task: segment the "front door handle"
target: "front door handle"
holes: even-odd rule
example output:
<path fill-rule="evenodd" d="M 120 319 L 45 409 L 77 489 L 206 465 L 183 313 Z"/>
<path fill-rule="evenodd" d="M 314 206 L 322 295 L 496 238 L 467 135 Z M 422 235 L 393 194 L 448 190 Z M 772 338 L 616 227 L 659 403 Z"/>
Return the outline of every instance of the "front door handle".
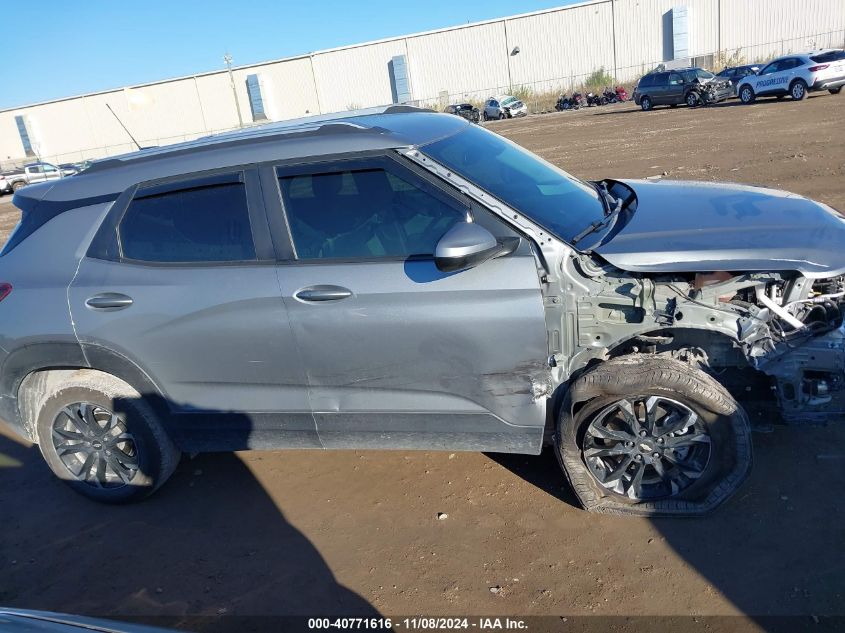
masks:
<path fill-rule="evenodd" d="M 93 296 L 86 300 L 86 305 L 90 308 L 98 310 L 109 311 L 123 309 L 130 306 L 133 302 L 132 298 L 126 295 L 118 293 L 102 293 Z"/>
<path fill-rule="evenodd" d="M 352 292 L 348 289 L 340 286 L 332 285 L 315 285 L 299 289 L 293 294 L 294 298 L 308 302 L 336 301 L 352 296 Z"/>

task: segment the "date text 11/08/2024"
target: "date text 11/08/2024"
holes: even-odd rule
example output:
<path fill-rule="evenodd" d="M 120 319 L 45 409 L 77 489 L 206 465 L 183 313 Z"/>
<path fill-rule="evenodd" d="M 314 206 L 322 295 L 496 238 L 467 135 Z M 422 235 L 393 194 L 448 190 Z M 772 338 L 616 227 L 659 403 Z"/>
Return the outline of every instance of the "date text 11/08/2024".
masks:
<path fill-rule="evenodd" d="M 449 629 L 464 630 L 472 629 L 485 630 L 525 630 L 527 626 L 524 620 L 515 618 L 488 617 L 472 618 L 415 617 L 398 619 L 382 618 L 309 618 L 308 623 L 308 629 L 313 630 L 329 629 L 352 630 L 383 630 L 403 628 L 413 630 L 445 630 Z"/>

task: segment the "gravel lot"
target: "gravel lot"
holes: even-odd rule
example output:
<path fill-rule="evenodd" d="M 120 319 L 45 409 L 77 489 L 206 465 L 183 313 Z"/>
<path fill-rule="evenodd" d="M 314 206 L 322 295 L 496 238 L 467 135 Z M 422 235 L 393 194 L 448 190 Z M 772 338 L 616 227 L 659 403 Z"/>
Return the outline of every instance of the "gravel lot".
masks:
<path fill-rule="evenodd" d="M 577 508 L 550 452 L 534 457 L 459 453 L 345 452 L 261 452 L 207 455 L 184 461 L 173 478 L 154 498 L 132 507 L 101 507 L 78 497 L 51 476 L 35 449 L 0 434 L 0 605 L 104 615 L 232 615 L 381 613 L 385 615 L 523 614 L 612 615 L 800 615 L 809 618 L 845 614 L 845 520 L 841 495 L 845 489 L 845 421 L 826 427 L 775 427 L 772 433 L 755 433 L 755 471 L 737 496 L 711 517 L 695 520 L 621 519 L 587 514 Z M 801 103 L 762 101 L 750 107 L 732 103 L 706 109 L 666 108 L 643 114 L 628 104 L 493 123 L 490 127 L 584 178 L 657 176 L 764 184 L 805 194 L 845 210 L 845 96 L 822 94 Z M 8 230 L 17 217 L 6 196 L 0 200 L 0 230 Z M 733 626 L 736 620 L 710 621 L 710 631 Z M 200 623 L 202 629 L 226 630 L 225 621 Z M 752 417 L 762 420 L 762 410 L 751 404 Z"/>

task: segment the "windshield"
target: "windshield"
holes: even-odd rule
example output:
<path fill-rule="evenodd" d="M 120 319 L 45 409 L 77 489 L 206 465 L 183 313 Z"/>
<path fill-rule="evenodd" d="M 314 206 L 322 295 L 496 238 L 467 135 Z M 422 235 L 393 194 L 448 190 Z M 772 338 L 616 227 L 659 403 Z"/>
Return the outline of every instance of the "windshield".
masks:
<path fill-rule="evenodd" d="M 422 151 L 434 160 L 451 169 L 561 238 L 569 241 L 591 223 L 604 216 L 604 207 L 594 187 L 570 175 L 515 144 L 483 128 L 472 126 L 459 133 L 421 147 Z"/>
<path fill-rule="evenodd" d="M 696 69 L 696 76 L 700 79 L 713 79 L 714 75 L 711 73 L 702 69 Z"/>
<path fill-rule="evenodd" d="M 516 101 L 517 101 L 516 97 L 510 96 L 505 98 L 501 101 L 502 106 L 503 105 L 507 105 Z"/>

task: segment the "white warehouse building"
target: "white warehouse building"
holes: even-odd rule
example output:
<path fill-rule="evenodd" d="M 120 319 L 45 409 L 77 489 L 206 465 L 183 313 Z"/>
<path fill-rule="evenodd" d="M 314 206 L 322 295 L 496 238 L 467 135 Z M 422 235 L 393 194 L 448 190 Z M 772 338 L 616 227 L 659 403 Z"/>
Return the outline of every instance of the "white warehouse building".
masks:
<path fill-rule="evenodd" d="M 600 69 L 619 82 L 630 82 L 660 63 L 669 61 L 713 67 L 726 59 L 754 61 L 789 52 L 845 45 L 845 0 L 594 0 L 553 9 L 331 49 L 233 69 L 231 82 L 226 69 L 0 110 L 0 165 L 5 166 L 37 158 L 59 163 L 108 156 L 136 149 L 109 106 L 142 146 L 165 145 L 239 127 L 239 118 L 247 125 L 393 103 L 410 103 L 440 107 L 450 102 L 484 99 L 492 95 L 518 91 L 525 95 L 566 91 Z"/>

